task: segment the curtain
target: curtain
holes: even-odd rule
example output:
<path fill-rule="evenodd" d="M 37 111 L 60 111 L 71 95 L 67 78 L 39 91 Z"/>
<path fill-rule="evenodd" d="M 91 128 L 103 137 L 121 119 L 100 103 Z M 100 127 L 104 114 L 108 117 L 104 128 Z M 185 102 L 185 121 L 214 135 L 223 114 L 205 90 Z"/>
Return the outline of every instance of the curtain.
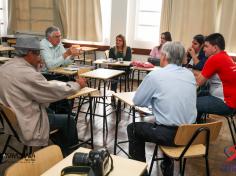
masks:
<path fill-rule="evenodd" d="M 236 1 L 234 0 L 222 0 L 220 17 L 219 22 L 219 27 L 217 32 L 218 32 L 222 33 L 225 39 L 226 45 L 226 49 L 228 52 L 232 52 L 236 53 L 236 35 L 235 31 L 236 27 Z"/>
<path fill-rule="evenodd" d="M 8 34 L 13 34 L 17 32 L 29 34 L 41 35 L 44 34 L 45 30 L 47 27 L 52 25 L 54 19 L 53 14 L 54 8 L 53 4 L 53 0 L 9 0 L 8 3 L 9 11 L 8 15 L 9 17 L 8 30 Z"/>
<path fill-rule="evenodd" d="M 160 26 L 160 33 L 167 31 L 170 31 L 170 25 L 172 10 L 172 0 L 163 0 L 162 3 L 161 21 Z"/>
<path fill-rule="evenodd" d="M 9 34 L 13 34 L 16 32 L 17 26 L 16 28 L 17 24 L 16 26 L 17 21 L 16 16 L 16 4 L 14 0 L 8 0 L 8 22 L 7 33 Z"/>
<path fill-rule="evenodd" d="M 60 28 L 61 33 L 65 39 L 66 37 L 67 39 L 68 28 L 67 28 L 68 26 L 66 10 L 67 6 L 65 5 L 67 5 L 65 0 L 54 0 L 54 25 Z"/>
<path fill-rule="evenodd" d="M 194 35 L 199 34 L 207 35 L 211 33 L 215 32 L 216 21 L 218 0 L 163 0 L 163 6 L 161 18 L 161 32 L 170 31 L 172 35 L 172 39 L 176 41 L 181 41 L 183 45 L 187 47 L 191 44 L 192 38 Z"/>
<path fill-rule="evenodd" d="M 69 1 L 65 0 L 67 26 L 66 27 L 67 31 L 66 35 L 68 39 L 78 40 L 89 41 L 101 41 L 102 39 L 102 22 L 101 13 L 100 0 L 71 0 Z"/>

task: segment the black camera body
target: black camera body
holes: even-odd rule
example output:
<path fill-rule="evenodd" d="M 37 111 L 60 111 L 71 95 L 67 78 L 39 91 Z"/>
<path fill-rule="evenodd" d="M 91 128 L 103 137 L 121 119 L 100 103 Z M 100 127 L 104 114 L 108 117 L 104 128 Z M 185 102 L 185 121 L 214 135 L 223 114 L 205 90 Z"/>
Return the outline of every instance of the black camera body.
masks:
<path fill-rule="evenodd" d="M 74 154 L 73 159 L 73 165 L 76 166 L 88 166 L 92 168 L 95 175 L 96 176 L 104 176 L 106 171 L 109 160 L 109 152 L 107 151 L 108 150 L 103 148 L 98 150 L 93 150 L 88 153 L 82 153 L 78 152 Z"/>

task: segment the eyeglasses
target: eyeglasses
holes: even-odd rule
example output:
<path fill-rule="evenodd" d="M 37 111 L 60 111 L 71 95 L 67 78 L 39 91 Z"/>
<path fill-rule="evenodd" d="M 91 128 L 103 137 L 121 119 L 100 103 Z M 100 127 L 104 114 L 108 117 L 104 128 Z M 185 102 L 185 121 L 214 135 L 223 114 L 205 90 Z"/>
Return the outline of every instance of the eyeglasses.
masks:
<path fill-rule="evenodd" d="M 55 35 L 57 36 L 52 36 L 52 38 L 61 38 L 63 36 L 59 35 Z"/>

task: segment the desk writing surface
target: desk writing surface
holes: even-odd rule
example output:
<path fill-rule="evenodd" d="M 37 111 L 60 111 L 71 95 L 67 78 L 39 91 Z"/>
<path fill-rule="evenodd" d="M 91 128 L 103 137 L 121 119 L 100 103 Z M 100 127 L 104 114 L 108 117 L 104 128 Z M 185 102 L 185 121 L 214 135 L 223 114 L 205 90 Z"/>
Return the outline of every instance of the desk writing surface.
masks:
<path fill-rule="evenodd" d="M 95 92 L 98 90 L 93 88 L 87 87 L 85 87 L 81 89 L 76 92 L 75 94 L 68 97 L 67 98 L 67 99 L 71 99 L 81 96 L 86 95 L 90 93 Z M 66 84 L 66 82 L 64 82 L 56 80 L 49 80 L 51 81 L 47 81 L 51 84 L 56 84 L 60 86 L 65 86 Z"/>
<path fill-rule="evenodd" d="M 63 67 L 58 67 L 56 68 L 50 69 L 47 71 L 54 73 L 66 75 L 71 76 L 72 75 L 76 75 L 78 71 L 79 70 L 68 70 Z"/>
<path fill-rule="evenodd" d="M 147 71 L 151 71 L 155 70 L 162 67 L 156 66 L 152 68 L 148 68 L 133 66 L 135 67 L 130 68 L 134 70 Z"/>
<path fill-rule="evenodd" d="M 127 61 L 119 62 L 120 61 L 113 62 L 109 62 L 109 60 L 105 59 L 99 59 L 95 61 L 92 63 L 97 64 L 107 65 L 114 66 L 120 66 L 129 67 L 131 65 L 131 61 Z"/>
<path fill-rule="evenodd" d="M 135 92 L 123 92 L 119 93 L 114 93 L 113 96 L 114 96 L 123 102 L 124 102 L 130 106 L 134 106 L 133 99 L 133 98 L 135 94 Z"/>
<path fill-rule="evenodd" d="M 98 49 L 99 48 L 91 47 L 79 47 L 81 50 L 86 52 L 87 51 L 94 51 Z"/>
<path fill-rule="evenodd" d="M 11 51 L 15 50 L 15 48 L 7 46 L 0 45 L 0 51 Z"/>
<path fill-rule="evenodd" d="M 113 160 L 114 167 L 113 171 L 108 175 L 111 176 L 138 176 L 142 174 L 145 170 L 147 168 L 147 164 L 143 162 L 133 160 L 114 155 L 111 155 Z M 64 167 L 71 166 L 72 164 L 72 159 L 75 152 L 89 153 L 90 149 L 83 148 L 81 147 L 67 157 L 42 174 L 41 176 L 60 176 L 61 171 Z"/>
<path fill-rule="evenodd" d="M 81 77 L 92 78 L 100 79 L 105 80 L 118 76 L 125 73 L 125 71 L 117 70 L 109 69 L 105 69 L 99 68 L 101 69 L 98 69 L 91 71 L 81 74 L 80 75 Z"/>
<path fill-rule="evenodd" d="M 73 95 L 67 98 L 67 99 L 71 99 L 76 98 L 80 96 L 86 95 L 92 93 L 92 92 L 96 92 L 98 90 L 93 88 L 87 87 L 85 87 L 83 88 Z"/>

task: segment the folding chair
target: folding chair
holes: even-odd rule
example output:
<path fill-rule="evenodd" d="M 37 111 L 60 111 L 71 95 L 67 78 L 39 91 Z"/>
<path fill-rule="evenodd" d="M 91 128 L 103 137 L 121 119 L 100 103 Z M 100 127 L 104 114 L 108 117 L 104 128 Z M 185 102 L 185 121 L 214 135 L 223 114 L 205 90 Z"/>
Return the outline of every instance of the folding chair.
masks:
<path fill-rule="evenodd" d="M 24 176 L 29 175 L 34 176 L 38 176 L 42 174 L 51 167 L 63 159 L 62 153 L 60 147 L 56 145 L 53 145 L 46 147 L 37 151 L 30 156 L 32 157 L 22 159 L 20 160 L 16 163 L 7 168 L 7 169 L 5 172 L 4 176 Z"/>
<path fill-rule="evenodd" d="M 208 158 L 209 143 L 215 141 L 218 136 L 219 133 L 222 125 L 222 121 L 216 121 L 212 119 L 208 119 L 208 123 L 200 124 L 190 124 L 182 125 L 178 128 L 174 141 L 177 146 L 178 147 L 175 147 L 159 146 L 162 152 L 169 157 L 175 159 L 175 160 L 180 162 L 179 167 L 179 172 L 181 176 L 185 175 L 184 174 L 186 161 L 188 158 L 197 157 L 204 157 L 205 159 L 206 171 L 206 175 L 210 175 L 209 167 Z M 157 158 L 158 146 L 158 144 L 156 144 L 152 158 L 150 167 L 149 171 L 149 175 L 151 175 L 153 165 L 154 161 L 158 161 L 161 158 Z"/>

